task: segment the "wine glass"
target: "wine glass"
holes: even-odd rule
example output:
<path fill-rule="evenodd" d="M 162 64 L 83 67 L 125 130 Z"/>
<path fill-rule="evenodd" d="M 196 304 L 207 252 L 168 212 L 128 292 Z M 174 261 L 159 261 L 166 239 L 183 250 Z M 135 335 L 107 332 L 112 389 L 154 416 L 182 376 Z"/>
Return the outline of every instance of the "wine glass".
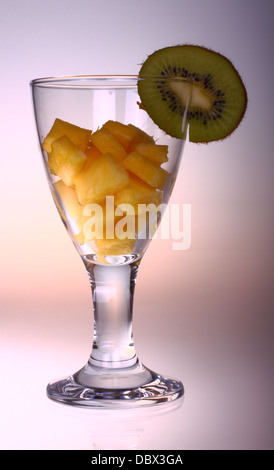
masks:
<path fill-rule="evenodd" d="M 163 132 L 150 118 L 139 102 L 137 76 L 74 76 L 36 79 L 31 82 L 35 119 L 43 160 L 50 189 L 61 218 L 75 246 L 83 261 L 89 277 L 93 298 L 94 332 L 91 354 L 85 366 L 71 376 L 47 385 L 48 398 L 74 406 L 118 408 L 152 405 L 174 401 L 185 394 L 181 381 L 165 377 L 144 366 L 136 354 L 132 331 L 132 311 L 135 282 L 141 260 L 159 224 L 169 199 L 177 174 L 187 134 L 186 120 L 182 117 L 183 139 L 175 139 Z M 155 162 L 140 152 L 153 147 L 158 153 Z M 105 151 L 104 146 L 109 135 L 115 144 L 111 152 Z M 158 183 L 147 182 L 152 169 L 160 179 Z M 105 136 L 96 144 L 100 128 L 105 130 Z M 98 234 L 107 223 L 110 233 Z M 113 229 L 117 221 L 121 223 L 118 235 Z M 141 154 L 143 158 L 139 167 L 134 158 Z M 114 155 L 117 145 L 125 155 Z M 137 208 L 129 197 L 133 194 L 138 203 Z M 168 157 L 158 157 L 164 149 Z M 101 189 L 106 199 L 97 196 Z M 115 205 L 119 193 L 121 205 Z"/>

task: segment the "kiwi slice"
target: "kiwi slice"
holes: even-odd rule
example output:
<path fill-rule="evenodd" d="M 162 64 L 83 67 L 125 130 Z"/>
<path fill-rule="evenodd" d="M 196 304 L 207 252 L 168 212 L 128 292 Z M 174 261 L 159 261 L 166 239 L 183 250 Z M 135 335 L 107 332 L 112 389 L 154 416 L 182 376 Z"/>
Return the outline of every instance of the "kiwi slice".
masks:
<path fill-rule="evenodd" d="M 200 46 L 190 45 L 180 45 L 165 48 L 158 50 L 149 56 L 142 66 L 139 73 L 138 90 L 141 101 L 140 107 L 144 109 L 158 126 L 168 134 L 177 138 L 183 138 L 183 120 L 187 119 L 189 126 L 189 140 L 198 143 L 205 143 L 217 140 L 223 139 L 229 135 L 237 128 L 245 113 L 247 105 L 247 95 L 245 87 L 239 74 L 231 62 L 224 56 L 212 50 Z"/>

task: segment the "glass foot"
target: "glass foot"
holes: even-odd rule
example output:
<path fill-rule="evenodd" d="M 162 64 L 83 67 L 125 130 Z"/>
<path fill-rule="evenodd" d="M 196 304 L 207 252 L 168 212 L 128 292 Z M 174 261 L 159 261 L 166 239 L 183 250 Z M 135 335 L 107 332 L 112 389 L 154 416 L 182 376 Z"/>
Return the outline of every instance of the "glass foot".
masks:
<path fill-rule="evenodd" d="M 108 369 L 97 367 L 88 362 L 85 367 L 70 377 L 49 384 L 47 388 L 47 394 L 49 398 L 56 401 L 76 406 L 96 408 L 128 408 L 140 406 L 148 406 L 171 402 L 183 396 L 184 392 L 183 384 L 177 380 L 164 377 L 150 370 L 138 362 L 132 367 L 128 367 L 118 371 L 114 369 Z"/>

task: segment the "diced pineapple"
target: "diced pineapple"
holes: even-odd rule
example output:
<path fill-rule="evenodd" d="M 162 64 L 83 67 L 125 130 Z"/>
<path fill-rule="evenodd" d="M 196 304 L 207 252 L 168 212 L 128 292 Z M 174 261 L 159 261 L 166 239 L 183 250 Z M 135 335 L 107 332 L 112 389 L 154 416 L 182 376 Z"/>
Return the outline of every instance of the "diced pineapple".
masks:
<path fill-rule="evenodd" d="M 121 240 L 135 240 L 136 232 L 138 227 L 136 225 L 136 219 L 135 215 L 130 215 L 132 211 L 127 212 L 127 209 L 125 213 L 124 211 L 123 217 L 116 223 L 115 228 L 115 238 L 117 238 Z"/>
<path fill-rule="evenodd" d="M 52 148 L 48 161 L 48 166 L 52 174 L 59 176 L 64 182 L 68 186 L 72 186 L 74 179 L 82 169 L 87 158 L 83 151 L 79 150 L 72 142 L 68 137 L 64 135 L 58 139 L 52 142 L 51 147 Z"/>
<path fill-rule="evenodd" d="M 79 221 L 81 225 L 79 226 L 80 230 L 83 234 L 85 242 L 92 240 L 96 237 L 103 237 L 104 220 L 104 216 L 103 211 L 100 205 L 96 203 L 94 204 L 91 203 L 86 205 L 84 209 L 83 214 Z"/>
<path fill-rule="evenodd" d="M 138 204 L 148 204 L 152 203 L 157 206 L 161 203 L 162 197 L 162 192 L 155 189 L 150 186 L 138 178 L 133 175 L 130 176 L 130 180 L 129 184 L 115 195 L 115 205 L 118 206 L 125 203 L 131 204 L 135 210 L 135 214 L 138 214 Z"/>
<path fill-rule="evenodd" d="M 112 120 L 108 121 L 103 125 L 103 129 L 108 129 L 120 143 L 124 148 L 127 151 L 132 141 L 136 136 L 138 132 L 138 130 L 137 129 L 121 123 L 117 121 L 110 121 Z"/>
<path fill-rule="evenodd" d="M 85 164 L 83 168 L 83 170 L 87 169 L 93 162 L 102 156 L 102 154 L 95 146 L 95 145 L 90 142 L 89 143 L 84 152 L 87 158 Z"/>
<path fill-rule="evenodd" d="M 125 168 L 144 181 L 154 188 L 161 188 L 168 175 L 166 171 L 150 160 L 136 151 L 133 151 L 127 156 L 123 162 Z"/>
<path fill-rule="evenodd" d="M 116 157 L 116 158 L 121 159 L 125 158 L 127 154 L 124 148 L 121 144 L 116 138 L 110 131 L 109 129 L 103 127 L 92 134 L 90 140 L 97 148 L 102 154 L 110 153 Z"/>
<path fill-rule="evenodd" d="M 43 150 L 47 152 L 51 152 L 51 148 L 52 142 L 65 135 L 80 149 L 84 150 L 88 143 L 90 137 L 91 131 L 72 124 L 63 120 L 56 118 L 54 123 L 51 129 L 45 138 L 42 144 Z"/>
<path fill-rule="evenodd" d="M 168 156 L 167 158 L 168 150 L 168 146 L 166 145 L 158 145 L 149 143 L 145 143 L 141 142 L 135 146 L 135 150 L 152 161 L 156 163 L 161 164 L 168 161 Z"/>
<path fill-rule="evenodd" d="M 62 180 L 60 180 L 54 184 L 55 189 L 58 193 L 60 197 L 65 210 L 69 215 L 73 219 L 78 230 L 78 234 L 73 235 L 76 240 L 80 243 L 84 243 L 83 226 L 87 219 L 83 214 L 84 208 L 79 204 L 76 193 L 74 189 L 65 185 Z"/>
<path fill-rule="evenodd" d="M 62 180 L 57 181 L 59 182 L 54 183 L 54 187 L 55 189 L 58 193 L 60 197 L 65 209 L 72 218 L 82 216 L 83 212 L 83 207 L 79 204 L 75 190 L 73 188 L 66 186 Z"/>
<path fill-rule="evenodd" d="M 115 256 L 132 253 L 134 249 L 135 240 L 133 238 L 132 240 L 126 239 L 122 240 L 118 238 L 112 239 L 100 239 L 96 240 L 96 244 L 98 251 L 98 255 L 100 260 L 104 262 L 104 256 Z"/>
<path fill-rule="evenodd" d="M 155 144 L 153 137 L 149 135 L 144 131 L 137 127 L 131 124 L 128 124 L 128 127 L 132 129 L 136 132 L 135 136 L 132 141 L 128 150 L 130 152 L 134 150 L 136 145 L 142 142 L 142 143 L 146 143 Z"/>
<path fill-rule="evenodd" d="M 107 195 L 113 195 L 127 185 L 129 181 L 129 176 L 127 172 L 120 162 L 110 153 L 106 153 L 90 165 L 86 171 L 83 171 L 76 177 L 74 182 L 79 204 L 85 204 L 89 202 L 99 203 L 104 201 Z"/>
<path fill-rule="evenodd" d="M 83 245 L 85 242 L 85 238 L 83 233 L 82 231 L 77 234 L 74 234 L 72 235 L 75 240 L 78 244 Z"/>
<path fill-rule="evenodd" d="M 91 203 L 86 205 L 83 212 L 82 227 L 83 232 L 86 240 L 91 240 L 95 238 L 113 238 L 115 233 L 115 225 L 121 218 L 121 216 L 115 214 L 114 197 L 109 197 L 113 199 L 110 203 L 107 197 L 107 202 L 100 203 L 100 205 L 96 203 L 95 204 Z"/>

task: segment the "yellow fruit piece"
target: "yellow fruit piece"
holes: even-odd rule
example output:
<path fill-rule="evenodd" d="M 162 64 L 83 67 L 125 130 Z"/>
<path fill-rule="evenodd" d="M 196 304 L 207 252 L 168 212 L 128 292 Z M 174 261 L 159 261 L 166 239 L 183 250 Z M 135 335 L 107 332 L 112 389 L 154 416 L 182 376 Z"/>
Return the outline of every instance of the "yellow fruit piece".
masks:
<path fill-rule="evenodd" d="M 138 214 L 138 204 L 148 204 L 152 203 L 157 206 L 161 203 L 162 199 L 162 192 L 155 189 L 150 186 L 138 178 L 132 175 L 130 176 L 130 180 L 129 184 L 115 195 L 115 205 L 118 206 L 125 203 L 131 204 L 135 210 L 135 214 Z"/>
<path fill-rule="evenodd" d="M 118 237 L 113 239 L 100 239 L 96 240 L 96 244 L 98 251 L 98 256 L 100 260 L 104 262 L 104 256 L 115 256 L 132 253 L 134 250 L 135 239 L 131 240 L 127 239 L 121 240 Z"/>
<path fill-rule="evenodd" d="M 161 188 L 168 175 L 166 171 L 150 160 L 136 151 L 133 151 L 127 156 L 123 162 L 125 168 L 144 181 L 154 188 Z"/>
<path fill-rule="evenodd" d="M 81 233 L 75 234 L 72 235 L 76 242 L 81 245 L 85 243 L 85 238 L 83 232 L 79 232 Z"/>
<path fill-rule="evenodd" d="M 65 210 L 74 221 L 76 226 L 78 230 L 78 234 L 74 234 L 73 236 L 78 243 L 83 244 L 84 242 L 83 226 L 87 219 L 83 214 L 84 208 L 79 204 L 76 193 L 74 189 L 65 185 L 60 179 L 59 181 L 54 184 L 55 191 L 57 191 L 60 198 L 63 206 Z M 67 218 L 64 219 L 67 220 Z"/>
<path fill-rule="evenodd" d="M 86 171 L 83 171 L 76 177 L 74 182 L 79 204 L 85 204 L 89 202 L 98 203 L 103 202 L 108 195 L 113 195 L 127 185 L 129 181 L 129 176 L 127 172 L 120 162 L 110 153 L 107 153 L 95 161 L 90 165 Z"/>
<path fill-rule="evenodd" d="M 130 152 L 134 150 L 136 145 L 140 143 L 146 143 L 155 144 L 153 137 L 149 135 L 144 131 L 137 127 L 131 124 L 128 124 L 128 127 L 134 130 L 136 134 L 132 141 L 128 150 Z"/>
<path fill-rule="evenodd" d="M 115 233 L 115 225 L 121 218 L 120 214 L 118 217 L 115 213 L 114 198 L 113 196 L 107 198 L 107 202 L 104 202 L 100 204 L 94 203 L 90 203 L 85 205 L 83 213 L 82 224 L 82 229 L 86 240 L 91 240 L 95 238 L 113 238 Z M 109 198 L 111 200 L 109 203 Z"/>
<path fill-rule="evenodd" d="M 102 152 L 100 152 L 94 144 L 93 145 L 91 141 L 88 144 L 88 145 L 84 151 L 85 155 L 94 161 L 95 160 L 102 156 Z"/>
<path fill-rule="evenodd" d="M 156 163 L 161 164 L 168 161 L 168 156 L 167 158 L 168 150 L 168 146 L 166 145 L 159 145 L 148 143 L 140 143 L 135 146 L 135 150 L 152 161 Z"/>
<path fill-rule="evenodd" d="M 109 129 L 103 127 L 92 134 L 90 140 L 97 148 L 102 154 L 110 153 L 116 157 L 116 158 L 121 159 L 125 158 L 127 154 L 124 148 L 121 144 L 116 138 L 110 131 Z"/>
<path fill-rule="evenodd" d="M 79 223 L 78 228 L 79 226 L 80 231 L 83 235 L 85 242 L 92 240 L 96 237 L 103 237 L 103 232 L 104 216 L 100 204 L 92 204 L 96 207 L 94 211 L 91 207 L 90 208 L 91 204 L 85 206 L 84 211 L 84 215 L 79 219 Z"/>
<path fill-rule="evenodd" d="M 110 121 L 112 120 L 108 121 L 104 124 L 103 129 L 108 129 L 124 148 L 127 151 L 131 142 L 137 134 L 137 129 L 134 128 L 116 121 Z"/>
<path fill-rule="evenodd" d="M 95 146 L 95 145 L 90 142 L 89 143 L 84 152 L 87 158 L 85 164 L 83 168 L 83 170 L 87 169 L 93 162 L 102 156 L 102 154 Z"/>
<path fill-rule="evenodd" d="M 42 144 L 43 150 L 47 152 L 51 152 L 51 148 L 52 142 L 65 135 L 80 149 L 84 150 L 88 143 L 90 137 L 91 131 L 80 127 L 60 119 L 56 118 L 54 123 L 51 129 L 45 138 Z"/>
<path fill-rule="evenodd" d="M 52 174 L 59 176 L 64 182 L 68 186 L 72 186 L 74 179 L 82 169 L 87 158 L 83 151 L 79 150 L 72 142 L 68 137 L 64 135 L 58 139 L 52 142 L 51 147 L 52 149 L 48 159 L 48 166 Z"/>
<path fill-rule="evenodd" d="M 54 184 L 54 187 L 56 191 L 57 191 L 59 195 L 63 205 L 66 211 L 70 216 L 72 218 L 79 217 L 83 215 L 83 207 L 79 204 L 75 190 L 73 188 L 66 186 L 62 180 L 60 180 Z"/>

